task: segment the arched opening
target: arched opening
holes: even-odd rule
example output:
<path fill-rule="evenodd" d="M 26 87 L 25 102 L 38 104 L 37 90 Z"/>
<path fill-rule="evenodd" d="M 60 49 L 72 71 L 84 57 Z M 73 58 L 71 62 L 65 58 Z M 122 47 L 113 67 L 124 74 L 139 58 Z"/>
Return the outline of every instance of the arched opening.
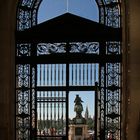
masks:
<path fill-rule="evenodd" d="M 93 104 L 95 111 L 95 125 L 94 130 L 95 132 L 92 138 L 94 137 L 101 140 L 109 137 L 120 140 L 121 128 L 121 83 L 121 40 L 120 17 L 120 2 L 97 2 L 99 10 L 99 23 L 93 21 L 74 14 L 73 15 L 73 10 L 75 14 L 79 13 L 73 9 L 72 14 L 68 12 L 57 17 L 50 19 L 43 23 L 37 24 L 38 9 L 41 1 L 37 0 L 31 1 L 33 2 L 21 1 L 19 4 L 17 16 L 17 33 L 16 60 L 16 111 L 17 139 L 29 139 L 56 138 L 65 139 L 69 137 L 69 116 L 70 112 L 69 105 L 69 100 L 74 93 L 75 92 L 82 92 L 78 94 L 82 96 L 83 92 L 86 94 L 92 91 L 92 96 L 96 96 Z M 79 135 L 81 135 L 81 127 L 80 129 L 74 131 Z M 78 118 L 74 119 L 77 124 L 81 124 Z M 95 85 L 95 81 L 99 83 L 99 86 Z M 52 129 L 54 133 L 50 133 Z"/>
<path fill-rule="evenodd" d="M 76 0 L 78 1 L 70 0 L 64 0 L 60 1 L 52 0 L 48 0 L 46 1 L 42 1 L 42 2 L 39 8 L 38 13 L 38 23 L 40 23 L 53 18 L 61 15 L 67 13 L 71 13 L 88 19 L 99 22 L 99 11 L 96 2 L 93 0 L 94 1 L 86 0 Z"/>

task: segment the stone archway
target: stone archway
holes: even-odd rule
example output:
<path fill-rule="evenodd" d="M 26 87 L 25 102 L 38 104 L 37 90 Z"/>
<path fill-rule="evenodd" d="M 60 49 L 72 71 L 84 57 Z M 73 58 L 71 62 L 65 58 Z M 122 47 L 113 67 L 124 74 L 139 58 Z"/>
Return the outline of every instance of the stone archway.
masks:
<path fill-rule="evenodd" d="M 121 113 L 122 85 L 122 59 L 121 30 L 121 1 L 100 1 L 96 0 L 99 8 L 99 26 L 105 25 L 105 36 L 99 38 L 103 40 L 98 40 L 100 48 L 99 51 L 100 58 L 98 59 L 99 67 L 99 83 L 100 91 L 98 97 L 98 103 L 97 110 L 98 113 L 96 117 L 97 123 L 99 127 L 97 129 L 97 137 L 100 139 L 107 139 L 109 133 L 111 133 L 112 137 L 120 139 L 121 131 Z M 39 41 L 43 39 L 43 35 L 39 40 L 34 38 L 30 41 L 29 39 L 32 35 L 28 38 L 28 42 L 25 37 L 28 35 L 24 35 L 29 31 L 27 29 L 31 28 L 31 34 L 33 29 L 37 31 L 33 26 L 37 26 L 37 11 L 40 5 L 41 0 L 35 0 L 31 1 L 20 1 L 18 6 L 17 13 L 17 34 L 16 61 L 17 59 L 16 68 L 16 102 L 17 112 L 16 116 L 17 120 L 17 135 L 22 138 L 31 137 L 30 132 L 34 128 L 36 132 L 36 120 L 31 117 L 36 116 L 35 106 L 31 104 L 33 99 L 36 103 L 36 84 L 35 86 L 36 81 L 34 77 L 37 77 L 34 74 L 36 70 L 35 62 L 33 63 L 28 61 L 28 59 L 36 58 L 38 56 L 36 51 L 38 47 L 36 48 L 38 42 L 34 42 L 34 40 Z M 72 35 L 67 38 L 63 37 L 64 33 L 60 35 L 61 41 L 68 41 L 68 44 L 66 45 L 69 49 L 66 48 L 66 53 L 68 56 L 71 45 L 68 40 L 74 40 Z M 80 39 L 79 42 L 87 41 L 93 37 L 89 32 L 90 36 Z M 45 37 L 49 40 L 46 41 L 60 41 L 57 35 L 55 39 L 53 35 L 53 38 Z M 44 23 L 44 26 L 40 25 L 37 29 L 45 28 L 45 26 L 48 30 L 47 23 Z M 117 37 L 113 38 L 109 35 L 108 31 L 112 30 L 111 31 L 113 35 L 113 32 Z M 74 33 L 79 33 L 84 26 L 83 26 Z M 61 18 L 59 19 L 64 19 L 64 27 L 68 24 L 65 22 L 65 18 Z M 55 33 L 60 31 L 55 28 L 56 30 L 51 32 Z M 78 18 L 73 18 L 69 21 L 77 20 Z M 46 34 L 43 32 L 39 32 L 36 34 Z M 69 20 L 71 16 L 65 17 Z M 89 28 L 95 27 L 95 24 L 93 25 Z M 105 38 L 107 33 L 108 40 Z M 106 27 L 110 25 L 110 29 Z M 68 30 L 68 28 L 64 28 L 64 30 Z M 89 60 L 97 60 L 92 58 Z M 25 129 L 23 133 L 21 129 Z M 69 82 L 66 86 L 69 87 Z M 86 27 L 90 27 L 87 24 Z M 89 23 L 86 21 L 82 21 L 84 22 Z M 33 85 L 32 81 L 35 82 Z M 65 27 L 69 27 L 70 23 L 69 25 Z M 100 32 L 98 28 L 98 33 Z M 70 31 L 69 35 L 72 33 Z M 79 40 L 79 35 L 77 35 Z M 68 64 L 70 62 L 65 62 Z M 95 30 L 92 31 L 95 33 Z M 85 30 L 89 31 L 89 29 Z M 57 25 L 60 26 L 60 24 Z"/>
<path fill-rule="evenodd" d="M 0 62 L 1 67 L 0 72 L 0 106 L 1 110 L 0 117 L 0 136 L 2 140 L 14 140 L 14 130 L 15 132 L 14 125 L 14 104 L 13 106 L 14 98 L 14 76 L 15 78 L 14 71 L 14 50 L 13 50 L 15 41 L 14 36 L 15 27 L 16 11 L 17 0 L 13 1 L 5 0 L 0 6 L 0 18 L 2 19 L 0 23 L 0 47 L 1 51 Z M 139 39 L 136 37 L 140 36 L 138 32 L 136 35 L 136 33 L 139 29 L 140 22 L 138 17 L 139 9 L 139 1 L 126 1 L 127 5 L 128 7 L 129 5 L 129 12 L 131 13 L 128 18 L 128 10 L 122 12 L 125 13 L 126 11 L 126 17 L 123 21 L 123 27 L 126 27 L 125 31 L 123 31 L 123 36 L 124 41 L 126 39 L 125 45 L 127 46 L 128 40 L 127 41 L 127 36 L 129 36 L 129 41 L 131 44 L 130 49 L 132 45 L 133 47 L 133 51 L 131 51 L 131 55 L 126 56 L 130 59 L 129 63 L 129 67 L 126 61 L 126 58 L 124 58 L 124 62 L 127 66 L 125 66 L 126 70 L 125 71 L 126 73 L 130 73 L 123 76 L 128 80 L 124 84 L 123 88 L 123 92 L 129 92 L 131 102 L 129 102 L 129 106 L 127 107 L 128 103 L 126 98 L 123 99 L 125 105 L 124 105 L 128 111 L 129 118 L 127 130 L 127 139 L 129 140 L 136 139 L 137 136 L 136 129 L 138 123 L 138 119 L 139 103 L 139 82 L 140 84 L 139 77 L 139 61 L 138 63 L 139 54 L 136 52 L 139 52 Z M 125 129 L 127 128 L 123 127 L 123 131 L 124 139 L 126 136 Z M 128 26 L 127 24 L 129 20 L 129 25 L 130 31 L 128 34 Z M 124 124 L 126 124 L 126 117 L 124 117 L 123 120 Z M 128 71 L 128 67 L 131 69 L 131 73 L 129 72 Z M 131 85 L 129 82 L 131 79 Z M 123 6 L 124 8 L 124 3 Z M 126 52 L 127 54 L 127 49 Z M 129 79 L 128 77 L 129 74 Z"/>

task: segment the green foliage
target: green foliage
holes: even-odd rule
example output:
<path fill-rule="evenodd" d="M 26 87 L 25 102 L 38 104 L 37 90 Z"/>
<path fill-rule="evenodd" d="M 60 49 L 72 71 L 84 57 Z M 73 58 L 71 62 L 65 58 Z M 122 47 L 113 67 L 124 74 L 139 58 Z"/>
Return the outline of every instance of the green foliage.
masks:
<path fill-rule="evenodd" d="M 87 118 L 86 123 L 88 125 L 88 129 L 93 130 L 94 130 L 94 120 L 91 118 Z"/>
<path fill-rule="evenodd" d="M 57 120 L 38 120 L 38 129 L 41 130 L 48 129 L 52 127 L 58 129 L 56 130 L 64 129 L 65 125 L 65 120 L 60 120 L 62 119 L 55 121 Z"/>
<path fill-rule="evenodd" d="M 56 130 L 60 130 L 64 129 L 66 125 L 64 124 L 66 124 L 65 120 L 60 120 L 62 119 L 55 121 L 57 120 L 38 120 L 38 129 L 41 130 L 48 129 L 52 127 L 56 129 Z M 94 119 L 90 118 L 87 118 L 86 121 L 87 126 L 88 124 L 88 129 L 93 130 L 94 130 Z M 72 120 L 69 119 L 69 123 L 71 123 Z"/>

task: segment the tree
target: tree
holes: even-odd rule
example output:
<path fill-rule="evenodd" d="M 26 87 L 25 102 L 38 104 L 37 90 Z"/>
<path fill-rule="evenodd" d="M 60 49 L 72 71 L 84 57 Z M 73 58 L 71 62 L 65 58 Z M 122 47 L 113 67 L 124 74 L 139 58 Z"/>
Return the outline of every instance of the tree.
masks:
<path fill-rule="evenodd" d="M 88 129 L 93 130 L 94 128 L 94 120 L 92 118 L 88 118 L 87 121 Z"/>

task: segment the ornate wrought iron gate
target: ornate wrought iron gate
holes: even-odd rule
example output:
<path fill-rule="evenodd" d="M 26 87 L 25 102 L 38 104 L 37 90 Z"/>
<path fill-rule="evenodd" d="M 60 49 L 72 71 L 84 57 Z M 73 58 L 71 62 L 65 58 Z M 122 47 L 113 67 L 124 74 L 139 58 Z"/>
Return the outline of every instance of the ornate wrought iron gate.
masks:
<path fill-rule="evenodd" d="M 31 56 L 26 54 L 24 50 L 27 44 L 22 44 L 17 50 L 21 55 L 17 56 L 17 83 L 16 87 L 17 94 L 16 98 L 17 104 L 17 134 L 19 139 L 24 139 L 39 138 L 37 139 L 53 137 L 57 138 L 68 137 L 69 111 L 68 113 L 69 93 L 71 91 L 95 91 L 95 83 L 98 79 L 99 63 L 93 63 L 94 59 L 89 63 L 85 63 L 86 61 L 83 63 L 79 62 L 73 54 L 78 54 L 82 52 L 83 56 L 88 56 L 85 54 L 98 55 L 99 53 L 99 44 L 95 42 L 85 43 L 78 42 L 76 43 L 50 43 L 40 44 L 36 45 L 36 52 L 36 57 Z M 35 59 L 29 62 L 33 64 L 26 64 L 30 60 L 25 60 L 26 58 Z M 55 52 L 54 60 L 49 60 Z M 42 56 L 46 61 L 42 60 Z M 59 63 L 55 60 L 59 59 Z M 35 47 L 34 45 L 29 47 Z M 70 56 L 73 56 L 71 59 Z M 69 49 L 66 48 L 69 47 Z"/>
<path fill-rule="evenodd" d="M 121 88 L 122 84 L 121 80 L 122 76 L 122 72 L 121 59 L 119 61 L 119 58 L 121 58 L 122 51 L 121 40 L 119 41 L 109 41 L 111 42 L 104 41 L 102 45 L 106 47 L 101 49 L 101 54 L 104 55 L 111 55 L 115 57 L 120 56 L 118 59 L 114 60 L 114 62 L 107 62 L 101 63 L 100 72 L 100 84 L 99 82 L 100 88 L 100 94 L 98 102 L 99 110 L 98 120 L 97 124 L 99 125 L 97 137 L 97 139 L 104 140 L 109 138 L 107 137 L 111 137 L 113 139 L 121 139 L 121 93 L 122 95 Z M 99 15 L 100 21 L 100 23 L 116 28 L 121 28 L 121 1 L 119 0 L 106 0 L 104 1 L 100 0 L 96 0 L 99 6 L 100 16 Z"/>
<path fill-rule="evenodd" d="M 47 135 L 47 137 L 68 137 L 68 109 L 69 91 L 92 91 L 96 90 L 95 83 L 95 76 L 98 81 L 99 80 L 98 95 L 96 120 L 96 139 L 103 140 L 107 139 L 109 135 L 114 139 L 121 140 L 121 73 L 121 41 L 84 42 L 67 42 L 51 43 L 27 43 L 21 40 L 17 41 L 16 52 L 16 139 L 22 140 L 35 139 L 40 139 Z M 20 0 L 17 11 L 17 31 L 23 31 L 37 24 L 37 11 L 40 4 L 41 0 Z M 120 28 L 121 23 L 120 14 L 120 1 L 116 0 L 108 1 L 96 0 L 99 7 L 100 15 L 100 23 L 116 28 Z M 60 131 L 54 132 L 57 127 Z M 46 134 L 40 129 L 46 130 Z"/>

